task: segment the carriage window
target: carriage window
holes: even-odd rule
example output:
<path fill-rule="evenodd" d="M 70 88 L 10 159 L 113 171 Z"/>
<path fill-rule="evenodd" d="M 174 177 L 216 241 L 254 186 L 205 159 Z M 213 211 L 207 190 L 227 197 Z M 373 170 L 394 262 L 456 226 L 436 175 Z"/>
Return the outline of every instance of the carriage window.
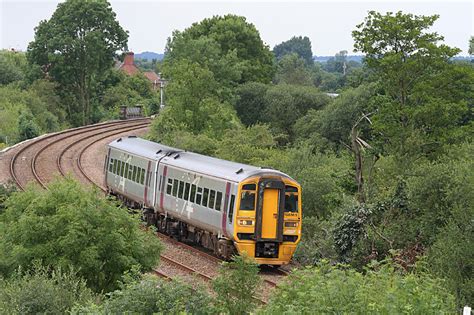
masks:
<path fill-rule="evenodd" d="M 207 207 L 208 202 L 209 190 L 210 189 L 204 188 L 203 198 L 202 202 L 202 206 Z"/>
<path fill-rule="evenodd" d="M 130 180 L 132 180 L 133 166 L 129 164 L 128 177 L 126 177 Z"/>
<path fill-rule="evenodd" d="M 169 195 L 171 195 L 173 186 L 173 180 L 170 178 L 168 178 L 168 182 L 166 192 Z"/>
<path fill-rule="evenodd" d="M 241 196 L 240 206 L 240 210 L 254 210 L 255 208 L 255 192 L 251 191 L 242 191 Z"/>
<path fill-rule="evenodd" d="M 132 180 L 136 182 L 137 182 L 137 166 L 133 166 Z"/>
<path fill-rule="evenodd" d="M 185 185 L 185 189 L 184 198 L 182 199 L 188 200 L 189 200 L 189 199 L 190 183 L 186 183 Z"/>
<path fill-rule="evenodd" d="M 195 203 L 200 205 L 202 200 L 202 190 L 204 190 L 200 187 L 197 187 L 196 201 L 197 202 Z"/>
<path fill-rule="evenodd" d="M 150 187 L 151 179 L 152 175 L 151 177 L 152 174 L 151 171 L 148 171 L 147 174 L 148 178 L 147 176 L 147 186 Z"/>
<path fill-rule="evenodd" d="M 172 194 L 174 197 L 177 197 L 178 188 L 179 184 L 179 181 L 176 179 L 174 179 L 173 189 Z"/>
<path fill-rule="evenodd" d="M 195 201 L 196 189 L 196 185 L 192 184 L 191 187 L 190 202 L 194 203 Z"/>
<path fill-rule="evenodd" d="M 235 199 L 235 195 L 231 195 L 230 204 L 228 214 L 229 222 L 232 222 L 233 220 L 233 215 Z"/>
<path fill-rule="evenodd" d="M 110 159 L 109 164 L 109 172 L 112 172 L 113 171 L 114 163 L 114 159 Z"/>
<path fill-rule="evenodd" d="M 145 169 L 141 168 L 140 179 L 140 184 L 144 185 L 145 177 Z"/>
<path fill-rule="evenodd" d="M 125 167 L 124 177 L 128 179 L 129 169 L 129 164 L 127 163 L 126 162 Z"/>
<path fill-rule="evenodd" d="M 183 198 L 184 188 L 184 183 L 183 181 L 179 181 L 178 197 L 179 198 L 183 199 L 181 198 Z"/>
<path fill-rule="evenodd" d="M 215 192 L 214 190 L 210 190 L 209 203 L 208 207 L 212 209 L 214 209 L 215 199 Z"/>
<path fill-rule="evenodd" d="M 120 176 L 123 177 L 124 177 L 125 167 L 125 162 L 123 161 L 121 161 Z"/>
<path fill-rule="evenodd" d="M 215 206 L 215 210 L 216 210 L 220 211 L 221 209 L 222 198 L 222 194 L 221 192 L 217 192 L 216 202 Z"/>
<path fill-rule="evenodd" d="M 113 171 L 114 174 L 118 174 L 119 164 L 119 160 L 118 162 L 115 158 L 114 160 Z"/>

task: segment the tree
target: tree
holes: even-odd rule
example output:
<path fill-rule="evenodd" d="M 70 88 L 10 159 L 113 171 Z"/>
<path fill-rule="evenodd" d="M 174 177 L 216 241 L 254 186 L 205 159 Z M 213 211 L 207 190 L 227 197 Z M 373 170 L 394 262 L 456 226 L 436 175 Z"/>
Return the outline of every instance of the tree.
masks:
<path fill-rule="evenodd" d="M 313 82 L 312 81 L 311 74 L 304 60 L 296 55 L 298 54 L 292 53 L 294 54 L 288 54 L 280 59 L 277 65 L 277 71 L 275 77 L 275 82 L 280 83 L 298 85 L 302 85 L 311 86 Z"/>
<path fill-rule="evenodd" d="M 100 196 L 98 192 L 84 189 L 76 182 L 69 178 L 51 183 L 48 190 L 40 190 L 30 186 L 25 192 L 14 193 L 5 203 L 6 210 L 0 217 L 0 221 L 3 227 L 0 231 L 0 275 L 9 276 L 18 265 L 25 269 L 30 269 L 34 260 L 40 260 L 44 265 L 65 270 L 71 266 L 87 281 L 87 285 L 96 292 L 109 291 L 117 288 L 118 282 L 124 272 L 136 265 L 143 271 L 148 271 L 156 264 L 161 248 L 160 242 L 153 233 L 144 231 L 138 218 L 130 215 L 127 210 L 118 206 L 116 202 L 109 201 Z"/>
<path fill-rule="evenodd" d="M 234 106 L 236 110 L 237 114 L 244 125 L 249 126 L 261 122 L 265 120 L 263 114 L 265 110 L 265 106 L 264 97 L 269 86 L 265 84 L 256 82 L 249 82 L 239 86 L 236 91 L 236 100 Z"/>
<path fill-rule="evenodd" d="M 25 54 L 20 52 L 12 52 L 5 50 L 0 50 L 0 85 L 8 84 L 17 81 L 23 80 L 25 76 L 26 61 Z"/>
<path fill-rule="evenodd" d="M 168 41 L 166 48 L 165 61 L 170 63 L 185 59 L 196 62 L 212 71 L 215 78 L 225 86 L 254 81 L 255 82 L 269 83 L 273 75 L 273 60 L 271 52 L 261 39 L 259 33 L 253 24 L 247 22 L 244 17 L 229 14 L 224 16 L 215 16 L 194 24 L 182 32 L 176 31 Z"/>
<path fill-rule="evenodd" d="M 69 92 L 73 94 L 74 104 L 67 108 L 70 121 L 74 122 L 79 121 L 83 124 L 90 123 L 96 90 L 106 74 L 107 70 L 111 68 L 117 51 L 126 49 L 128 34 L 120 26 L 110 5 L 106 0 L 91 1 L 69 0 L 63 3 L 58 4 L 57 8 L 50 20 L 42 20 L 35 30 L 35 40 L 28 45 L 28 59 L 30 63 L 41 66 L 45 74 L 51 77 L 57 82 L 64 93 Z"/>
<path fill-rule="evenodd" d="M 429 154 L 436 151 L 437 147 L 452 136 L 453 128 L 459 125 L 467 110 L 465 100 L 457 99 L 453 102 L 447 102 L 443 94 L 443 88 L 436 90 L 434 94 L 427 94 L 426 90 L 434 81 L 449 86 L 453 79 L 446 77 L 452 75 L 452 66 L 448 60 L 461 50 L 437 43 L 444 39 L 437 33 L 427 31 L 439 17 L 437 15 L 429 16 L 419 16 L 398 12 L 394 14 L 389 12 L 385 15 L 371 11 L 363 23 L 357 25 L 357 29 L 352 34 L 355 41 L 355 51 L 360 51 L 366 54 L 365 61 L 370 69 L 374 70 L 379 77 L 384 89 L 385 95 L 377 100 L 377 113 L 374 117 L 374 128 L 380 139 L 380 146 L 389 147 L 400 156 L 410 156 L 415 158 L 421 154 Z M 472 87 L 465 86 L 468 90 L 472 92 Z"/>
<path fill-rule="evenodd" d="M 279 44 L 274 47 L 273 52 L 278 60 L 282 59 L 284 56 L 295 53 L 302 59 L 305 61 L 307 66 L 313 65 L 313 57 L 310 38 L 306 37 L 299 36 L 297 37 L 295 36 L 288 40 Z"/>
<path fill-rule="evenodd" d="M 474 55 L 474 36 L 471 36 L 470 40 L 469 41 L 469 47 L 468 52 L 470 55 Z"/>

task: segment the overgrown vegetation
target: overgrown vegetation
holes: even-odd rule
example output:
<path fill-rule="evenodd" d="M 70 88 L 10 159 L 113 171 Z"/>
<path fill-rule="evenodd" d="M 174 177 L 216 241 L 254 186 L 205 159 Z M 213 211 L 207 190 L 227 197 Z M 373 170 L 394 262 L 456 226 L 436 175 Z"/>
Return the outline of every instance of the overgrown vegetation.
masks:
<path fill-rule="evenodd" d="M 160 70 L 169 81 L 166 90 L 166 108 L 154 119 L 148 138 L 173 146 L 234 161 L 279 169 L 299 181 L 303 189 L 303 238 L 295 255 L 296 263 L 310 267 L 295 273 L 277 292 L 267 307 L 259 309 L 265 313 L 353 312 L 358 313 L 455 313 L 457 308 L 474 300 L 473 281 L 473 158 L 474 63 L 453 60 L 459 49 L 445 45 L 441 35 L 430 30 L 439 16 L 371 12 L 352 32 L 356 51 L 365 55 L 362 63 L 349 60 L 347 51 L 341 51 L 323 64 L 312 60 L 312 44 L 308 37 L 296 36 L 269 50 L 255 26 L 242 17 L 231 15 L 211 17 L 170 35 L 163 62 L 140 63 L 144 68 Z M 258 291 L 257 266 L 241 257 L 225 265 L 214 285 L 216 297 L 178 282 L 168 282 L 137 274 L 154 267 L 161 248 L 151 233 L 139 230 L 139 221 L 117 205 L 105 200 L 69 179 L 53 183 L 49 192 L 30 188 L 23 194 L 8 188 L 0 190 L 0 313 L 67 312 L 83 313 L 158 312 L 219 313 L 255 312 L 257 307 L 249 296 Z M 118 23 L 109 2 L 68 0 L 60 4 L 50 20 L 41 22 L 27 52 L 0 51 L 0 149 L 46 132 L 117 117 L 119 105 L 144 105 L 147 114 L 158 113 L 158 94 L 142 75 L 127 76 L 112 67 L 121 57 L 115 53 L 126 50 L 128 35 Z M 75 52 L 64 49 L 69 43 L 83 44 L 85 51 Z M 24 301 L 36 291 L 41 291 L 29 305 Z M 87 20 L 78 22 L 87 10 Z M 115 34 L 112 42 L 105 34 Z M 83 57 L 72 59 L 71 52 Z"/>

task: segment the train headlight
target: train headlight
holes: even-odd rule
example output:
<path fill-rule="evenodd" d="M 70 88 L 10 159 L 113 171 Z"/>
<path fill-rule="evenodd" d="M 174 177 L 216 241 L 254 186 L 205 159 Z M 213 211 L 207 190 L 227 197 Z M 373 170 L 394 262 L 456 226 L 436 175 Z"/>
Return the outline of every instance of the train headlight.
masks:
<path fill-rule="evenodd" d="M 296 221 L 288 221 L 284 223 L 285 227 L 294 228 L 296 228 L 298 226 L 298 222 Z"/>
<path fill-rule="evenodd" d="M 239 225 L 244 226 L 253 226 L 253 220 L 240 220 L 238 221 Z"/>

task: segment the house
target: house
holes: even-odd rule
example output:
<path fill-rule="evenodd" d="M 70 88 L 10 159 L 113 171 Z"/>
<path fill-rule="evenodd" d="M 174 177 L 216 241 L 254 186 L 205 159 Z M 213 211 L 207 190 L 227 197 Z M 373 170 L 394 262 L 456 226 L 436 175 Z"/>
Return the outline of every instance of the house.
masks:
<path fill-rule="evenodd" d="M 134 60 L 134 53 L 132 52 L 126 52 L 125 55 L 124 60 L 122 63 L 118 64 L 117 68 L 125 73 L 130 76 L 137 75 L 135 74 L 141 73 L 149 80 L 152 85 L 154 90 L 157 90 L 160 86 L 160 76 L 153 71 L 147 71 L 143 72 L 135 65 Z"/>

